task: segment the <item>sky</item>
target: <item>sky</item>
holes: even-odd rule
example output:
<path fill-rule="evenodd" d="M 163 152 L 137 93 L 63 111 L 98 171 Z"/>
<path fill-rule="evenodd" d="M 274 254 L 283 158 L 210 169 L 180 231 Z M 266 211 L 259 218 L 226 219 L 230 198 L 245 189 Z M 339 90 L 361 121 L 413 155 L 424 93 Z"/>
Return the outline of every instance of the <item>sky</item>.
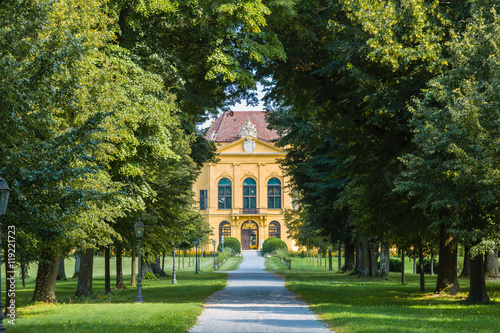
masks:
<path fill-rule="evenodd" d="M 256 106 L 248 106 L 244 100 L 243 103 L 239 103 L 229 108 L 233 111 L 263 111 L 264 109 L 264 104 L 262 100 L 264 96 L 264 92 L 262 91 L 262 87 L 261 85 L 257 83 L 257 95 L 260 101 L 258 105 Z M 210 119 L 197 127 L 201 129 L 208 128 L 212 122 L 216 120 L 217 119 Z"/>

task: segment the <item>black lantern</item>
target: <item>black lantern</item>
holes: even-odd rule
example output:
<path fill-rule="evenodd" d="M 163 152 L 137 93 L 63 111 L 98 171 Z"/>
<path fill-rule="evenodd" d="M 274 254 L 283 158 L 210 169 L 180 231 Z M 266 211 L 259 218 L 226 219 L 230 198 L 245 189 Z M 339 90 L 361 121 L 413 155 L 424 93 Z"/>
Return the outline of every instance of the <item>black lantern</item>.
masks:
<path fill-rule="evenodd" d="M 139 218 L 138 221 L 135 223 L 134 228 L 135 236 L 139 239 L 143 238 L 144 234 L 144 231 L 145 227 L 143 223 Z"/>

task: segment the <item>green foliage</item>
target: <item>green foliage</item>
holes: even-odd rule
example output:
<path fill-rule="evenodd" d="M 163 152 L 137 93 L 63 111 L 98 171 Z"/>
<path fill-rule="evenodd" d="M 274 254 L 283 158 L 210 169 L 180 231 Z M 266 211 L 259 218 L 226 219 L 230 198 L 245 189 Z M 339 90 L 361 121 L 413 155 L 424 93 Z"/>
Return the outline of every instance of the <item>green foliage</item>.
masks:
<path fill-rule="evenodd" d="M 392 258 L 391 256 L 389 263 L 389 271 L 392 272 L 402 272 L 402 263 L 400 258 Z"/>
<path fill-rule="evenodd" d="M 150 272 L 146 272 L 143 277 L 144 280 L 156 280 L 158 277 L 154 274 Z"/>
<path fill-rule="evenodd" d="M 277 257 L 284 261 L 291 262 L 290 254 L 289 254 L 287 249 L 283 248 L 279 248 L 274 251 Z"/>
<path fill-rule="evenodd" d="M 226 237 L 228 238 L 224 238 L 224 250 L 227 248 L 231 248 L 234 253 L 236 254 L 240 254 L 241 252 L 241 245 L 240 241 L 236 238 L 232 237 Z M 220 253 L 222 244 L 219 243 L 219 245 L 217 248 L 218 252 L 219 251 Z"/>
<path fill-rule="evenodd" d="M 225 250 L 221 252 L 218 252 L 216 257 L 215 264 L 217 265 L 223 263 L 229 258 L 232 256 L 234 251 L 233 248 L 229 247 L 223 249 Z"/>
<path fill-rule="evenodd" d="M 423 97 L 414 100 L 413 105 L 410 109 L 412 116 L 410 123 L 413 127 L 414 135 L 413 141 L 419 150 L 401 157 L 407 169 L 403 174 L 404 177 L 397 188 L 418 201 L 417 207 L 430 212 L 447 210 L 452 217 L 447 223 L 454 223 L 452 227 L 458 231 L 454 233 L 468 243 L 474 239 L 480 239 L 491 237 L 496 233 L 499 193 L 500 184 L 498 154 L 499 127 L 496 120 L 499 116 L 497 102 L 499 97 L 498 86 L 498 68 L 500 61 L 496 46 L 499 41 L 499 19 L 495 8 L 491 8 L 488 1 L 473 2 L 471 9 L 471 18 L 466 22 L 467 30 L 454 34 L 449 44 L 451 54 L 450 63 L 452 68 L 429 82 Z"/>
<path fill-rule="evenodd" d="M 279 238 L 271 237 L 267 239 L 266 239 L 263 244 L 261 249 L 261 253 L 262 255 L 266 254 L 271 253 L 279 249 L 283 249 L 287 250 L 287 246 L 285 242 Z"/>

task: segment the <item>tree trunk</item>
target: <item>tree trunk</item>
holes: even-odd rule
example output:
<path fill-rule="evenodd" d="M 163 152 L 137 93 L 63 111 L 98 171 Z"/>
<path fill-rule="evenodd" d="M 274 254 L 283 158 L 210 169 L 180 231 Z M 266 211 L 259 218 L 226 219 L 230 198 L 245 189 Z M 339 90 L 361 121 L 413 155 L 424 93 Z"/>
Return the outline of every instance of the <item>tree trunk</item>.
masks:
<path fill-rule="evenodd" d="M 153 262 L 144 261 L 141 257 L 141 272 L 138 273 L 141 274 L 141 277 L 144 277 L 146 272 L 148 272 L 152 274 L 155 274 L 153 268 L 153 266 L 156 264 Z"/>
<path fill-rule="evenodd" d="M 105 286 L 104 290 L 106 296 L 108 294 L 111 292 L 110 273 L 110 248 L 108 245 L 105 249 Z"/>
<path fill-rule="evenodd" d="M 340 272 L 342 268 L 342 245 L 339 241 L 338 248 L 338 271 Z"/>
<path fill-rule="evenodd" d="M 55 295 L 55 288 L 58 264 L 59 258 L 59 253 L 54 253 L 51 249 L 47 248 L 42 250 L 39 262 L 38 270 L 36 278 L 34 294 L 31 301 L 32 303 L 37 302 L 43 302 L 56 303 L 57 301 Z"/>
<path fill-rule="evenodd" d="M 346 272 L 350 272 L 356 268 L 355 255 L 356 246 L 355 243 L 349 240 L 345 242 L 345 250 L 344 252 L 345 260 L 344 264 Z M 341 255 L 340 251 L 338 255 Z"/>
<path fill-rule="evenodd" d="M 470 246 L 466 245 L 464 247 L 464 259 L 462 271 L 460 277 L 470 277 Z"/>
<path fill-rule="evenodd" d="M 471 272 L 470 270 L 470 289 L 469 294 L 466 300 L 467 302 L 478 303 L 486 303 L 490 302 L 486 289 L 485 278 L 483 266 L 483 254 L 481 253 L 470 259 Z M 441 263 L 439 267 L 439 272 L 441 272 Z"/>
<path fill-rule="evenodd" d="M 431 246 L 430 261 L 430 275 L 433 276 L 434 276 L 434 250 L 433 246 Z"/>
<path fill-rule="evenodd" d="M 365 278 L 370 276 L 370 259 L 371 253 L 369 243 L 365 237 L 361 236 L 358 239 L 356 252 L 358 255 L 359 260 L 358 267 L 359 278 Z M 346 254 L 347 256 L 347 251 Z"/>
<path fill-rule="evenodd" d="M 370 276 L 376 277 L 380 277 L 380 272 L 378 268 L 378 259 L 380 254 L 379 251 L 378 245 L 376 246 L 369 244 L 370 252 Z"/>
<path fill-rule="evenodd" d="M 162 264 L 161 268 L 164 272 L 165 258 L 165 252 L 163 252 L 162 255 Z"/>
<path fill-rule="evenodd" d="M 405 254 L 404 250 L 401 250 L 401 274 L 402 272 L 401 283 L 404 284 L 405 284 Z"/>
<path fill-rule="evenodd" d="M 9 264 L 9 251 L 6 249 L 4 249 L 4 261 L 6 277 L 5 282 L 5 298 L 4 313 L 4 317 L 12 320 L 18 318 L 16 303 L 16 298 L 15 294 L 16 290 L 16 281 L 14 267 L 13 267 L 15 260 L 11 260 Z"/>
<path fill-rule="evenodd" d="M 380 260 L 380 277 L 384 279 L 388 277 L 389 273 L 389 247 L 387 243 L 382 241 L 381 245 Z"/>
<path fill-rule="evenodd" d="M 75 253 L 75 260 L 74 273 L 72 278 L 78 278 L 79 276 L 80 271 L 81 253 L 82 252 L 81 247 L 78 247 L 77 251 Z"/>
<path fill-rule="evenodd" d="M 414 255 L 413 260 L 413 274 L 416 274 L 417 273 L 416 268 L 417 264 L 416 263 L 416 258 Z"/>
<path fill-rule="evenodd" d="M 494 252 L 487 252 L 486 254 L 484 266 L 485 268 L 485 278 L 489 278 L 498 279 L 500 276 L 499 272 L 498 257 L 498 250 L 496 249 L 492 251 Z"/>
<path fill-rule="evenodd" d="M 136 258 L 134 254 L 132 254 L 131 269 L 131 286 L 136 286 Z"/>
<path fill-rule="evenodd" d="M 447 229 L 447 225 L 441 224 L 440 229 L 440 240 L 439 261 L 439 265 L 437 281 L 435 293 L 440 293 L 448 289 L 451 294 L 455 293 L 459 290 L 459 286 L 457 276 L 457 246 L 451 234 Z"/>
<path fill-rule="evenodd" d="M 151 265 L 153 272 L 153 274 L 161 276 L 168 276 L 161 267 L 161 258 L 159 257 L 157 257 L 155 262 L 152 262 Z"/>
<path fill-rule="evenodd" d="M 67 278 L 65 272 L 64 257 L 59 258 L 58 267 L 57 273 L 56 280 L 67 280 Z"/>
<path fill-rule="evenodd" d="M 80 272 L 77 285 L 76 292 L 76 296 L 88 296 L 93 295 L 92 283 L 93 271 L 93 249 L 89 248 L 82 252 L 81 257 Z"/>
<path fill-rule="evenodd" d="M 123 273 L 122 254 L 123 250 L 122 246 L 120 242 L 117 242 L 115 250 L 116 252 L 116 289 L 125 289 L 123 277 Z"/>
<path fill-rule="evenodd" d="M 25 261 L 21 261 L 21 273 L 22 285 L 24 289 L 26 286 L 25 281 L 28 277 L 27 266 L 24 262 Z"/>
<path fill-rule="evenodd" d="M 425 281 L 424 270 L 423 259 L 424 261 L 423 248 L 422 239 L 419 233 L 418 238 L 418 244 L 419 260 L 419 264 L 420 284 L 420 290 L 421 292 L 425 292 Z"/>
<path fill-rule="evenodd" d="M 329 259 L 329 270 L 332 271 L 333 269 L 332 264 L 333 266 L 332 257 L 332 251 L 330 250 L 328 251 Z"/>

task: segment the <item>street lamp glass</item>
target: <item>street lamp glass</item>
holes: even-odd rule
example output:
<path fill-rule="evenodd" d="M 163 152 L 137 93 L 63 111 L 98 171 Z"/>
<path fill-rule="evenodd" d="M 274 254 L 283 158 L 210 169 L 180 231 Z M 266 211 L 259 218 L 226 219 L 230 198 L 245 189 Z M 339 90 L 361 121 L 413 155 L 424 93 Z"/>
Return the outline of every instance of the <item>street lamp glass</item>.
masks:
<path fill-rule="evenodd" d="M 213 245 L 216 246 L 216 241 L 217 243 L 216 239 L 213 239 Z"/>
<path fill-rule="evenodd" d="M 0 178 L 0 215 L 2 215 L 2 216 L 6 214 L 7 207 L 10 195 L 10 190 L 6 181 L 2 178 Z"/>
<path fill-rule="evenodd" d="M 144 234 L 144 231 L 145 227 L 141 220 L 140 219 L 135 223 L 134 228 L 135 236 L 138 238 L 142 238 Z"/>

